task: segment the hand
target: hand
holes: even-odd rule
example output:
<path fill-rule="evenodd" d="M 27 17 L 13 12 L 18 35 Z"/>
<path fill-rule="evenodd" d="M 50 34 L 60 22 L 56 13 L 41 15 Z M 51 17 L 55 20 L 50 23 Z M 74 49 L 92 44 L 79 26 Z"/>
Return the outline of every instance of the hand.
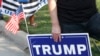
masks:
<path fill-rule="evenodd" d="M 55 25 L 53 26 L 52 27 L 52 36 L 55 42 L 61 41 L 61 34 L 60 36 L 61 32 L 60 26 Z"/>

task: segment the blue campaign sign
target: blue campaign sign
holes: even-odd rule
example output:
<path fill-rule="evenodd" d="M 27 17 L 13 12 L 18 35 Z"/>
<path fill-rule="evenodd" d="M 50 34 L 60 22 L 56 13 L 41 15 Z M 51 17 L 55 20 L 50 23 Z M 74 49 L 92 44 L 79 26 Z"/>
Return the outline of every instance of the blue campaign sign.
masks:
<path fill-rule="evenodd" d="M 60 42 L 54 42 L 53 38 L 52 40 L 52 35 L 50 34 L 42 34 L 38 35 L 40 34 L 34 35 L 28 35 L 28 39 L 30 52 L 31 56 L 92 56 L 91 51 L 89 38 L 87 33 L 79 33 L 77 34 L 64 34 L 60 35 L 62 36 L 62 41 Z"/>
<path fill-rule="evenodd" d="M 29 2 L 29 0 L 16 0 L 21 3 L 25 3 Z"/>

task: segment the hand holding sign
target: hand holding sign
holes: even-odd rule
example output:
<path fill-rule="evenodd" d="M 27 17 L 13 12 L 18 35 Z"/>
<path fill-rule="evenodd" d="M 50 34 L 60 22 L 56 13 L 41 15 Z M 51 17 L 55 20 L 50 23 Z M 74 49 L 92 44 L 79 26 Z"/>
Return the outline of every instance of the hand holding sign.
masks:
<path fill-rule="evenodd" d="M 53 40 L 56 42 L 61 42 L 61 36 L 58 32 L 58 35 L 57 33 L 53 33 L 52 36 Z"/>
<path fill-rule="evenodd" d="M 52 28 L 52 36 L 55 42 L 57 42 L 61 41 L 61 34 L 60 36 L 61 32 L 60 27 L 59 25 L 53 25 Z"/>

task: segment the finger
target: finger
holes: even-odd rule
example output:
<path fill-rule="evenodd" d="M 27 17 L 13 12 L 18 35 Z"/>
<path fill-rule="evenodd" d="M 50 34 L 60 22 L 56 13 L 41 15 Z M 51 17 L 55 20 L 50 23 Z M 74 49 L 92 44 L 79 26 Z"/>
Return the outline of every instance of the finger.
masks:
<path fill-rule="evenodd" d="M 61 42 L 61 35 L 59 33 L 59 42 Z"/>
<path fill-rule="evenodd" d="M 58 36 L 55 34 L 53 34 L 53 38 L 55 42 L 58 42 Z"/>
<path fill-rule="evenodd" d="M 59 38 L 59 35 L 55 33 L 53 33 L 53 38 L 55 42 L 58 42 Z"/>

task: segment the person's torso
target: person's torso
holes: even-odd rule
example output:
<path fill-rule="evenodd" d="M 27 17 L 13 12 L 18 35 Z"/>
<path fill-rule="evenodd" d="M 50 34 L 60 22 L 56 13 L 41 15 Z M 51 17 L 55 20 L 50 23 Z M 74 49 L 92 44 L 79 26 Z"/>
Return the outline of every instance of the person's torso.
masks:
<path fill-rule="evenodd" d="M 87 21 L 90 17 L 96 13 L 97 13 L 96 5 L 96 1 L 94 0 L 57 0 L 57 6 L 58 12 L 58 16 L 61 21 L 72 22 L 78 22 Z"/>

